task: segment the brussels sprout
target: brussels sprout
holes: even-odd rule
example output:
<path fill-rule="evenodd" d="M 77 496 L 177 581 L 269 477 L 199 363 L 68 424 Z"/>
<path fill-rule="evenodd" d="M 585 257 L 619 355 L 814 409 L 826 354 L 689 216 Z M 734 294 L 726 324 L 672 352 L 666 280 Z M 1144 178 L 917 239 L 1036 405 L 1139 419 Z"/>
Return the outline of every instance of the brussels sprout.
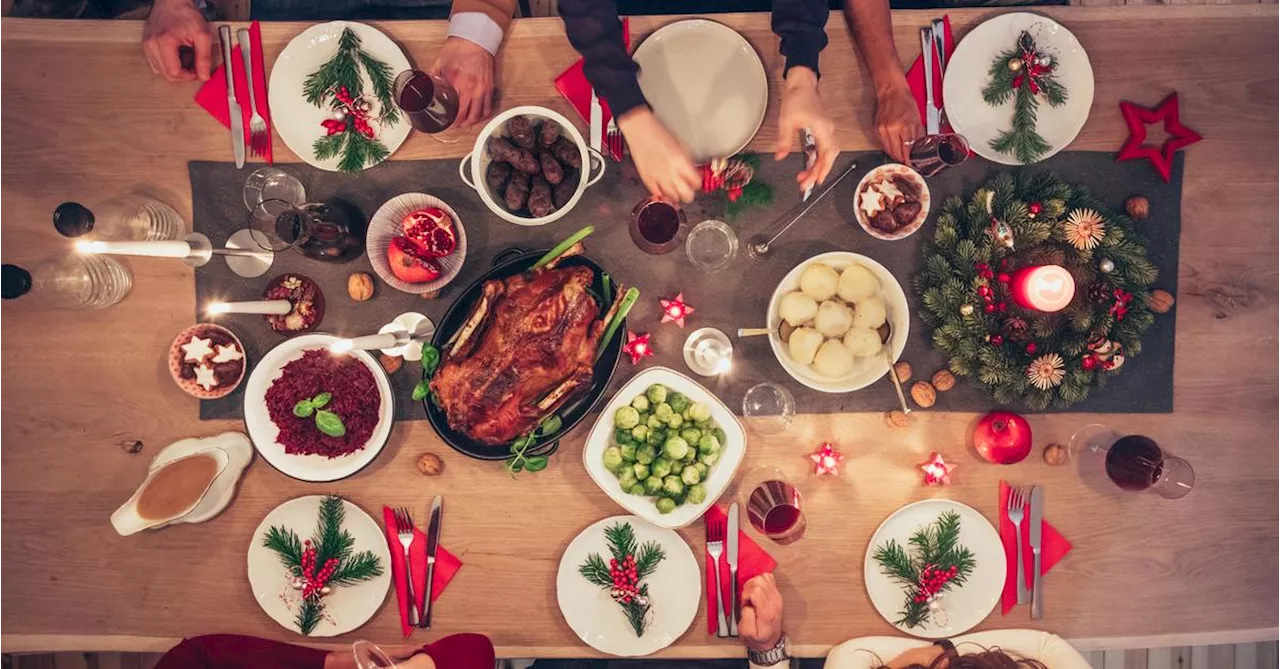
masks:
<path fill-rule="evenodd" d="M 670 460 L 679 460 L 684 458 L 687 454 L 690 448 L 688 443 L 682 437 L 669 437 L 663 445 L 663 452 Z"/>
<path fill-rule="evenodd" d="M 635 441 L 629 430 L 622 428 L 615 429 L 614 441 L 619 445 L 634 443 Z"/>
<path fill-rule="evenodd" d="M 618 475 L 618 480 L 621 487 L 624 491 L 628 490 L 638 482 L 633 470 L 629 467 L 621 470 Z"/>
<path fill-rule="evenodd" d="M 712 434 L 706 434 L 698 443 L 698 449 L 701 454 L 716 453 L 720 452 L 720 442 Z"/>
<path fill-rule="evenodd" d="M 669 475 L 671 472 L 671 461 L 667 458 L 659 455 L 650 466 L 651 476 L 660 478 Z"/>
<path fill-rule="evenodd" d="M 690 407 L 690 413 L 693 420 L 698 421 L 709 420 L 711 416 L 711 412 L 710 407 L 702 403 L 693 403 Z"/>
<path fill-rule="evenodd" d="M 677 429 L 681 427 L 684 423 L 684 419 L 681 415 L 677 414 L 673 414 L 667 422 L 670 428 Z"/>
<path fill-rule="evenodd" d="M 645 465 L 652 463 L 656 455 L 656 449 L 650 445 L 645 445 L 637 448 L 636 455 L 636 462 Z"/>
<path fill-rule="evenodd" d="M 634 408 L 630 406 L 625 406 L 617 409 L 614 415 L 614 427 L 628 429 L 636 426 L 640 421 L 639 412 Z"/>
<path fill-rule="evenodd" d="M 684 489 L 684 485 L 681 477 L 670 475 L 663 479 L 663 492 L 673 497 L 683 494 Z"/>
<path fill-rule="evenodd" d="M 635 443 L 644 443 L 650 433 L 650 429 L 647 425 L 641 424 L 632 428 L 630 434 Z"/>
<path fill-rule="evenodd" d="M 676 460 L 671 462 L 671 466 L 670 473 L 672 474 L 679 475 L 686 466 L 683 460 Z"/>
<path fill-rule="evenodd" d="M 650 403 L 648 399 L 645 395 L 640 395 L 631 400 L 631 406 L 640 412 L 644 412 L 648 411 L 650 407 Z"/>
<path fill-rule="evenodd" d="M 673 512 L 677 506 L 673 499 L 663 497 L 665 498 L 659 498 L 656 502 L 656 507 L 659 513 L 664 515 Z"/>
<path fill-rule="evenodd" d="M 668 389 L 664 386 L 660 384 L 654 384 L 647 389 L 645 394 L 648 400 L 655 404 L 665 402 L 668 395 Z"/>
<path fill-rule="evenodd" d="M 698 444 L 702 436 L 702 432 L 698 429 L 686 426 L 681 430 L 680 435 L 687 442 L 691 445 Z"/>
<path fill-rule="evenodd" d="M 712 433 L 720 444 L 723 445 L 727 443 L 727 436 L 724 430 L 718 426 L 712 429 Z"/>
<path fill-rule="evenodd" d="M 644 485 L 640 484 L 634 484 L 628 491 L 629 494 L 642 496 L 646 494 Z"/>
<path fill-rule="evenodd" d="M 606 448 L 602 457 L 604 466 L 610 470 L 615 470 L 622 465 L 623 461 L 621 450 L 617 446 Z"/>
<path fill-rule="evenodd" d="M 667 431 L 664 429 L 655 429 L 650 431 L 646 443 L 658 449 L 666 441 L 667 435 Z"/>
<path fill-rule="evenodd" d="M 691 402 L 688 397 L 679 393 L 671 393 L 667 401 L 675 413 L 680 414 L 690 407 Z"/>
<path fill-rule="evenodd" d="M 694 469 L 698 472 L 700 479 L 705 480 L 709 471 L 708 465 L 698 462 L 691 465 L 686 466 L 686 469 Z"/>
<path fill-rule="evenodd" d="M 659 494 L 663 487 L 663 479 L 655 475 L 651 475 L 642 482 L 645 490 L 645 494 L 655 496 Z"/>
<path fill-rule="evenodd" d="M 694 463 L 698 454 L 696 447 L 690 447 L 688 451 L 682 461 L 687 465 Z"/>
<path fill-rule="evenodd" d="M 700 504 L 705 501 L 707 494 L 704 485 L 698 484 L 689 488 L 686 495 L 686 501 L 691 504 Z"/>
<path fill-rule="evenodd" d="M 694 467 L 686 467 L 681 473 L 680 478 L 683 483 L 691 486 L 699 483 L 702 481 L 702 477 L 698 469 Z"/>
<path fill-rule="evenodd" d="M 636 459 L 637 446 L 634 444 L 624 444 L 619 447 L 623 461 L 633 463 Z"/>
<path fill-rule="evenodd" d="M 665 425 L 675 413 L 669 404 L 664 402 L 657 405 L 652 415 L 656 417 Z"/>
<path fill-rule="evenodd" d="M 705 420 L 699 420 L 694 422 L 694 425 L 699 429 L 705 431 L 710 431 L 713 426 L 713 422 L 710 418 Z"/>
<path fill-rule="evenodd" d="M 655 429 L 664 428 L 667 424 L 655 414 L 653 415 L 649 415 L 645 422 L 646 425 L 651 429 Z"/>
<path fill-rule="evenodd" d="M 672 498 L 677 508 L 681 506 L 685 503 L 686 499 L 686 491 L 678 495 L 673 496 Z"/>
<path fill-rule="evenodd" d="M 706 465 L 708 468 L 715 465 L 721 457 L 720 452 L 716 452 L 703 454 L 699 456 L 699 462 Z"/>
<path fill-rule="evenodd" d="M 650 476 L 650 465 L 637 463 L 632 466 L 632 470 L 635 478 L 639 481 L 643 481 Z"/>

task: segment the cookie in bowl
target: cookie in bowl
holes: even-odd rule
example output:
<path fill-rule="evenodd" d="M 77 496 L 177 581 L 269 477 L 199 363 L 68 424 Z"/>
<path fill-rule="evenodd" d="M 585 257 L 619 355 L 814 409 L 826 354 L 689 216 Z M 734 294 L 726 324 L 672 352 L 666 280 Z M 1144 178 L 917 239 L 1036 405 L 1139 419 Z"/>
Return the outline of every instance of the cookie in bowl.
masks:
<path fill-rule="evenodd" d="M 236 335 L 226 328 L 216 324 L 202 323 L 187 328 L 175 338 L 169 349 L 168 364 L 173 379 L 184 392 L 200 399 L 218 399 L 232 393 L 243 380 L 247 363 L 244 346 Z"/>

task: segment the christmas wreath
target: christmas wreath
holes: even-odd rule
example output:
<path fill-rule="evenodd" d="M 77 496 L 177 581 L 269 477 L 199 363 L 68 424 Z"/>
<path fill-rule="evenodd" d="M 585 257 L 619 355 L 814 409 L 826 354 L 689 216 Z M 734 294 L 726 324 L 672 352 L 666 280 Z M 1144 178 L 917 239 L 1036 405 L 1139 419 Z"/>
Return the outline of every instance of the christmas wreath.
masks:
<path fill-rule="evenodd" d="M 1036 411 L 1052 405 L 1063 407 L 1083 401 L 1094 388 L 1101 389 L 1128 357 L 1141 353 L 1141 335 L 1155 323 L 1147 302 L 1158 271 L 1148 258 L 1144 239 L 1128 216 L 1110 210 L 1083 190 L 1050 174 L 1000 173 L 981 187 L 966 201 L 956 196 L 944 202 L 933 238 L 923 246 L 923 266 L 914 279 L 923 308 L 920 315 L 932 334 L 932 345 L 950 355 L 949 369 L 958 376 L 973 376 L 991 391 L 996 401 L 1008 405 L 1020 403 Z M 1074 280 L 1075 294 L 1067 308 L 1051 314 L 1022 307 L 1014 302 L 1010 278 L 1018 269 L 1042 265 L 1064 266 Z"/>
<path fill-rule="evenodd" d="M 942 594 L 954 586 L 962 585 L 977 564 L 973 553 L 959 543 L 961 518 L 954 510 L 943 513 L 932 523 L 915 531 L 905 546 L 892 539 L 874 550 L 873 557 L 883 573 L 899 583 L 906 590 L 906 598 L 897 624 L 912 628 L 928 623 L 934 614 L 946 614 L 939 600 Z"/>
<path fill-rule="evenodd" d="M 344 28 L 335 55 L 305 79 L 303 90 L 305 100 L 317 107 L 329 107 L 334 117 L 320 122 L 327 134 L 314 141 L 312 149 L 318 161 L 340 156 L 338 170 L 345 172 L 356 172 L 385 160 L 391 151 L 377 138 L 379 126 L 385 127 L 400 121 L 400 112 L 392 97 L 393 79 L 391 67 L 362 49 L 360 37 L 350 28 Z M 361 73 L 362 68 L 372 90 L 371 94 L 364 94 L 365 81 Z"/>

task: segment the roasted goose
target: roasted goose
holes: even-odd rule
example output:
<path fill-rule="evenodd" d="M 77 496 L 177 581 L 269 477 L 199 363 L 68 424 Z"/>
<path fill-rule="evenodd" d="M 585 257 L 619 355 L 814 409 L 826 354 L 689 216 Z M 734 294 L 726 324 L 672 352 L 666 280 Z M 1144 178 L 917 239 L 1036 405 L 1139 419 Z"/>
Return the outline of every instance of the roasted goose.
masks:
<path fill-rule="evenodd" d="M 579 244 L 541 269 L 486 282 L 476 306 L 454 340 L 445 347 L 444 360 L 431 381 L 431 388 L 451 428 L 470 438 L 489 445 L 506 445 L 529 431 L 566 402 L 590 388 L 597 345 L 612 311 L 603 317 L 597 301 L 588 291 L 594 280 L 594 271 L 582 266 L 555 268 L 560 259 L 582 251 Z"/>

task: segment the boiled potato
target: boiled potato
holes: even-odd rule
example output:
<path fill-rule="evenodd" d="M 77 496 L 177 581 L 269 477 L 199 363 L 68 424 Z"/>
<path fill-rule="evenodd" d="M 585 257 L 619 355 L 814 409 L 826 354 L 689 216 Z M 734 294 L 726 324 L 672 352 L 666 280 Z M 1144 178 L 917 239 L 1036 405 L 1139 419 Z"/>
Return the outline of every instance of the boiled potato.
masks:
<path fill-rule="evenodd" d="M 868 357 L 880 353 L 882 346 L 881 338 L 876 330 L 864 328 L 853 327 L 844 335 L 843 344 L 853 356 Z"/>
<path fill-rule="evenodd" d="M 791 336 L 788 345 L 791 356 L 796 362 L 807 365 L 812 364 L 819 348 L 825 339 L 817 330 L 807 327 L 796 328 Z"/>
<path fill-rule="evenodd" d="M 830 299 L 836 294 L 839 276 L 835 270 L 823 263 L 813 263 L 806 267 L 800 278 L 800 287 L 802 292 L 819 302 Z"/>
<path fill-rule="evenodd" d="M 886 320 L 886 308 L 883 300 L 878 297 L 871 297 L 857 302 L 853 322 L 853 327 L 873 329 L 880 327 Z"/>
<path fill-rule="evenodd" d="M 816 372 L 824 376 L 838 378 L 848 375 L 853 369 L 853 357 L 847 348 L 837 339 L 831 339 L 824 342 L 818 350 L 814 360 L 813 367 Z"/>
<path fill-rule="evenodd" d="M 840 275 L 837 287 L 837 293 L 840 298 L 851 303 L 857 303 L 874 295 L 879 291 L 880 287 L 879 281 L 873 272 L 865 266 L 858 264 L 851 264 Z"/>
<path fill-rule="evenodd" d="M 849 328 L 853 322 L 854 314 L 852 309 L 844 303 L 837 300 L 828 300 L 820 303 L 815 320 L 815 328 L 826 337 L 841 337 Z"/>
<path fill-rule="evenodd" d="M 812 321 L 818 311 L 818 303 L 810 296 L 802 292 L 793 292 L 784 296 L 779 307 L 780 317 L 791 326 L 796 327 Z"/>

